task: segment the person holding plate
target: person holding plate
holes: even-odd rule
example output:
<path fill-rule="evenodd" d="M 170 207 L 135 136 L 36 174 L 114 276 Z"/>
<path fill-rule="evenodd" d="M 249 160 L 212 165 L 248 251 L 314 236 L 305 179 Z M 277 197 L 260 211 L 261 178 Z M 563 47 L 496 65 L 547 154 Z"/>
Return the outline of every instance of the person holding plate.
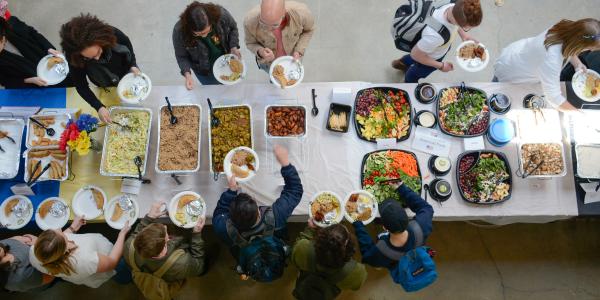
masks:
<path fill-rule="evenodd" d="M 570 104 L 562 93 L 560 82 L 560 73 L 567 61 L 576 69 L 585 69 L 585 66 L 577 56 L 583 52 L 590 50 L 600 50 L 600 21 L 592 18 L 587 18 L 575 21 L 562 20 L 536 36 L 516 41 L 504 48 L 494 65 L 494 81 L 516 83 L 541 83 L 544 94 L 548 102 L 562 111 L 577 110 L 574 106 Z"/>
<path fill-rule="evenodd" d="M 316 28 L 314 18 L 306 4 L 293 1 L 275 0 L 262 0 L 261 5 L 255 7 L 247 13 L 244 21 L 245 35 L 245 43 L 249 50 L 256 55 L 256 60 L 260 69 L 269 72 L 270 65 L 277 58 L 283 56 L 291 55 L 297 60 L 301 59 L 304 55 L 310 40 Z"/>
<path fill-rule="evenodd" d="M 220 84 L 215 78 L 212 68 L 216 60 L 221 56 L 227 53 L 234 54 L 241 59 L 237 24 L 229 12 L 224 8 L 216 4 L 194 1 L 187 7 L 174 27 L 172 37 L 175 54 L 181 73 L 185 78 L 185 85 L 188 90 L 192 90 L 194 86 L 192 74 L 192 70 L 203 85 L 215 85 Z"/>
<path fill-rule="evenodd" d="M 97 86 L 102 88 L 115 87 L 124 76 L 131 72 L 137 75 L 141 74 L 136 61 L 134 50 L 129 38 L 120 30 L 110 25 L 90 14 L 81 14 L 62 25 L 60 31 L 61 45 L 66 54 L 74 84 L 80 96 L 97 111 L 101 120 L 107 124 L 111 121 L 108 110 L 91 90 L 86 77 Z"/>
<path fill-rule="evenodd" d="M 57 56 L 61 54 L 45 37 L 33 28 L 14 16 L 12 16 L 7 19 L 0 17 L 0 84 L 8 89 L 23 88 L 35 88 L 48 86 L 47 82 L 37 76 L 37 66 L 39 61 L 48 54 Z M 64 87 L 68 85 L 69 80 L 66 80 L 52 87 Z"/>
<path fill-rule="evenodd" d="M 40 272 L 33 267 L 29 260 L 29 249 L 36 241 L 38 237 L 28 234 L 21 236 L 16 236 L 6 239 L 0 241 L 0 288 L 15 292 L 24 292 L 46 287 L 54 280 L 53 276 L 47 275 Z"/>

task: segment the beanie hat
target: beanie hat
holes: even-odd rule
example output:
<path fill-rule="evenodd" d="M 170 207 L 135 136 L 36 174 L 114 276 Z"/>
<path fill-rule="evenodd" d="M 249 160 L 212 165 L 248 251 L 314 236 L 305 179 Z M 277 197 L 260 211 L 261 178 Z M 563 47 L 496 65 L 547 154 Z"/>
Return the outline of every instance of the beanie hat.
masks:
<path fill-rule="evenodd" d="M 403 232 L 407 229 L 408 225 L 408 217 L 405 210 L 399 202 L 392 199 L 388 199 L 379 204 L 379 212 L 381 216 L 383 225 L 389 232 L 394 233 L 399 233 Z"/>

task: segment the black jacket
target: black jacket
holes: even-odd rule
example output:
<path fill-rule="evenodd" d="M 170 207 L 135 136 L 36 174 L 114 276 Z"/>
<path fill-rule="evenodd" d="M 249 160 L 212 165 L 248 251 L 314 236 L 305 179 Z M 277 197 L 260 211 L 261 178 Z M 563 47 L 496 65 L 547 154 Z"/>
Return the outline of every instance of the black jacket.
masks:
<path fill-rule="evenodd" d="M 201 75 L 207 75 L 212 73 L 212 67 L 209 60 L 209 51 L 206 45 L 202 42 L 199 39 L 192 48 L 185 45 L 182 29 L 179 20 L 174 27 L 172 37 L 176 59 L 182 75 L 188 72 L 192 69 L 197 73 Z M 221 44 L 225 53 L 229 53 L 231 48 L 239 48 L 239 35 L 236 22 L 231 15 L 226 9 L 221 7 L 221 15 L 213 29 L 218 37 L 221 39 Z"/>
<path fill-rule="evenodd" d="M 4 50 L 0 54 L 0 84 L 7 88 L 37 88 L 37 85 L 29 84 L 24 83 L 24 79 L 37 76 L 36 68 L 39 61 L 48 54 L 48 48 L 56 49 L 47 39 L 32 27 L 27 25 L 16 17 L 13 16 L 7 20 L 11 27 L 7 33 L 7 39 L 12 44 L 20 51 L 23 56 L 17 55 Z"/>
<path fill-rule="evenodd" d="M 127 54 L 113 50 L 104 51 L 101 57 L 105 57 L 109 51 L 111 52 L 110 59 L 104 63 L 93 61 L 86 62 L 85 66 L 80 68 L 70 65 L 70 74 L 77 91 L 82 98 L 95 109 L 97 110 L 104 106 L 100 100 L 95 95 L 90 88 L 87 79 L 88 76 L 91 82 L 100 87 L 104 87 L 117 86 L 118 82 L 106 85 L 99 82 L 94 76 L 90 76 L 90 66 L 93 64 L 100 64 L 120 79 L 130 72 L 131 67 L 137 67 L 137 65 L 133 47 L 128 37 L 121 31 L 117 28 L 113 27 L 117 40 L 117 47 L 124 47 L 130 51 Z M 69 57 L 68 52 L 66 57 Z"/>

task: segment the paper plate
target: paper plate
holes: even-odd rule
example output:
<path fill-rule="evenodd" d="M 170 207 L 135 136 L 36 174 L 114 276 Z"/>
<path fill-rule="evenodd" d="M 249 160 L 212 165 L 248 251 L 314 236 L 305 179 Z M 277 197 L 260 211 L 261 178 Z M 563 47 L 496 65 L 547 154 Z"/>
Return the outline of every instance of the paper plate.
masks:
<path fill-rule="evenodd" d="M 337 194 L 331 191 L 322 191 L 315 194 L 309 202 L 309 217 L 313 219 L 313 221 L 317 226 L 322 227 L 327 227 L 331 225 L 340 223 L 343 219 L 345 214 L 345 201 Z M 312 211 L 312 205 L 321 194 L 330 194 L 334 196 L 338 200 L 339 204 L 338 211 L 330 223 L 320 222 L 315 220 Z"/>
<path fill-rule="evenodd" d="M 269 72 L 270 79 L 273 84 L 279 88 L 281 88 L 280 82 L 273 77 L 273 71 L 276 65 L 281 65 L 284 67 L 286 78 L 290 80 L 290 74 L 296 73 L 300 76 L 296 83 L 292 85 L 284 87 L 287 88 L 291 88 L 295 87 L 301 83 L 304 77 L 304 67 L 301 62 L 294 61 L 293 56 L 283 56 L 278 58 L 271 64 Z"/>
<path fill-rule="evenodd" d="M 345 205 L 344 210 L 344 216 L 347 221 L 352 223 L 356 221 L 351 217 L 346 208 L 349 202 L 350 198 L 353 194 L 359 194 L 368 197 L 371 201 L 370 203 L 364 206 L 359 206 L 359 211 L 367 207 L 371 209 L 371 214 L 370 218 L 361 222 L 365 225 L 370 223 L 376 218 L 378 211 L 378 204 L 374 196 L 370 192 L 363 190 L 357 190 L 349 193 L 346 197 Z"/>
<path fill-rule="evenodd" d="M 100 188 L 96 186 L 91 185 L 87 185 L 79 189 L 74 196 L 71 204 L 74 214 L 78 216 L 84 216 L 84 220 L 90 220 L 95 219 L 103 215 L 104 210 L 102 209 L 98 209 L 94 198 L 92 190 L 100 192 L 103 198 L 103 208 L 107 206 L 107 196 L 105 192 Z"/>
<path fill-rule="evenodd" d="M 139 206 L 134 196 L 131 196 L 122 194 L 112 198 L 105 207 L 104 214 L 105 220 L 108 225 L 113 228 L 118 230 L 122 229 L 126 221 L 129 221 L 129 225 L 133 226 L 134 222 L 138 219 L 139 213 Z M 125 197 L 129 196 L 133 204 L 133 206 L 129 211 L 125 211 L 120 218 L 115 221 L 111 220 L 115 207 L 120 198 L 125 196 Z"/>
<path fill-rule="evenodd" d="M 238 59 L 236 55 L 230 54 L 226 54 L 221 56 L 217 59 L 213 65 L 213 75 L 215 76 L 216 80 L 225 85 L 232 85 L 236 84 L 240 82 L 245 78 L 247 71 L 247 67 L 244 60 Z M 234 81 L 230 81 L 220 78 L 221 75 L 230 76 L 232 72 L 229 66 L 228 61 L 233 58 L 237 58 L 236 59 L 240 60 L 243 66 L 243 70 L 241 75 L 238 79 Z"/>
<path fill-rule="evenodd" d="M 62 58 L 63 62 L 55 65 L 50 69 L 47 68 L 47 63 L 50 58 L 54 57 L 54 55 L 50 54 L 43 57 L 39 62 L 37 66 L 37 76 L 46 81 L 48 85 L 55 85 L 61 83 L 67 76 L 69 72 L 69 68 L 68 64 L 64 55 L 60 54 L 58 57 Z"/>
<path fill-rule="evenodd" d="M 205 216 L 207 207 L 206 208 L 206 203 L 202 197 L 198 194 L 194 192 L 190 191 L 184 191 L 175 195 L 170 201 L 168 207 L 169 216 L 172 222 L 176 225 L 180 227 L 187 228 L 193 228 L 196 224 L 199 217 Z M 188 214 L 185 207 L 183 207 L 183 212 L 185 219 L 185 224 L 176 219 L 177 209 L 179 199 L 186 195 L 191 195 L 195 197 L 199 200 L 201 204 L 202 210 L 201 214 L 198 216 L 193 216 Z"/>
<path fill-rule="evenodd" d="M 124 103 L 129 104 L 138 104 L 147 98 L 151 91 L 152 83 L 150 79 L 146 74 L 142 73 L 137 76 L 132 73 L 127 73 L 120 81 L 118 85 L 117 90 L 119 97 Z M 133 95 L 129 97 L 125 96 L 125 92 L 129 91 L 131 93 L 134 86 L 137 86 L 141 88 L 141 91 L 138 96 L 133 96 Z"/>
<path fill-rule="evenodd" d="M 0 226 L 12 230 L 16 230 L 22 228 L 29 223 L 33 215 L 33 206 L 31 201 L 28 197 L 20 195 L 14 195 L 5 199 L 0 206 Z M 14 213 L 9 213 L 8 217 L 4 210 L 9 201 L 14 199 L 18 199 L 23 202 L 26 207 L 25 213 L 21 217 L 17 217 Z"/>
<path fill-rule="evenodd" d="M 60 229 L 64 227 L 67 223 L 69 219 L 70 215 L 70 210 L 68 205 L 64 199 L 56 197 L 50 197 L 41 202 L 36 209 L 35 218 L 36 223 L 40 229 L 44 230 L 53 229 Z M 66 208 L 63 214 L 59 217 L 53 216 L 49 211 L 45 218 L 41 217 L 39 212 L 41 205 L 49 201 L 58 201 L 64 204 Z"/>
<path fill-rule="evenodd" d="M 577 71 L 573 76 L 571 83 L 573 89 L 576 95 L 581 99 L 586 102 L 595 102 L 600 100 L 600 92 L 596 96 L 590 97 L 586 97 L 584 94 L 585 86 L 585 82 L 587 78 L 586 74 L 592 74 L 599 78 L 600 78 L 600 74 L 593 70 L 589 69 L 585 73 L 581 70 Z"/>
<path fill-rule="evenodd" d="M 233 149 L 228 152 L 224 159 L 224 163 L 223 165 L 225 173 L 227 177 L 231 177 L 233 175 L 231 169 L 231 160 L 235 152 L 240 151 L 245 151 L 250 153 L 254 156 L 255 160 L 254 164 L 254 171 L 249 170 L 247 166 L 240 167 L 244 170 L 249 171 L 250 174 L 244 178 L 236 177 L 236 181 L 239 183 L 247 182 L 254 177 L 259 169 L 259 159 L 257 153 L 252 149 L 248 147 L 242 146 Z"/>
<path fill-rule="evenodd" d="M 456 52 L 456 59 L 457 63 L 460 67 L 466 71 L 471 72 L 477 72 L 481 71 L 486 68 L 490 60 L 489 52 L 487 47 L 480 43 L 478 45 L 482 46 L 485 50 L 485 54 L 486 58 L 482 63 L 480 59 L 464 59 L 459 56 L 460 49 L 462 49 L 465 45 L 472 44 L 477 44 L 473 41 L 467 40 L 469 41 L 465 41 L 458 46 Z"/>

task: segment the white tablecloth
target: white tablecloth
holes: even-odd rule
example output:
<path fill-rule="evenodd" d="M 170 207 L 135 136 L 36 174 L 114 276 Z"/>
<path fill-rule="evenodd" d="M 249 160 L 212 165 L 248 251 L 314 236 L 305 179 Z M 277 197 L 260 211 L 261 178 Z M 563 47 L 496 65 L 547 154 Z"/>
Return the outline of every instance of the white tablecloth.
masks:
<path fill-rule="evenodd" d="M 371 86 L 387 86 L 400 88 L 409 92 L 413 106 L 418 110 L 424 109 L 435 110 L 434 104 L 424 105 L 413 99 L 415 84 L 372 84 L 357 82 L 339 83 L 307 83 L 291 90 L 281 90 L 270 84 L 256 84 L 229 86 L 200 86 L 190 92 L 182 86 L 155 86 L 143 106 L 154 109 L 154 116 L 146 176 L 152 180 L 152 184 L 143 186 L 139 196 L 142 217 L 154 201 L 167 200 L 182 190 L 193 190 L 201 194 L 207 202 L 209 211 L 207 215 L 211 215 L 221 194 L 226 188 L 226 180 L 223 175 L 216 183 L 209 169 L 207 96 L 215 105 L 247 103 L 251 105 L 254 130 L 254 147 L 259 155 L 260 167 L 258 174 L 251 182 L 242 185 L 242 191 L 250 194 L 262 205 L 269 205 L 276 200 L 281 190 L 283 181 L 279 173 L 279 167 L 272 157 L 272 139 L 266 140 L 264 133 L 264 109 L 266 105 L 277 103 L 297 103 L 306 106 L 309 113 L 311 106 L 311 88 L 316 90 L 319 113 L 316 118 L 307 113 L 308 124 L 307 137 L 303 140 L 276 140 L 289 148 L 292 163 L 299 169 L 304 189 L 304 195 L 301 202 L 295 210 L 291 221 L 305 221 L 308 213 L 308 202 L 316 192 L 324 190 L 334 191 L 343 197 L 353 190 L 360 189 L 360 164 L 365 154 L 376 149 L 376 144 L 363 141 L 358 138 L 353 125 L 347 134 L 334 133 L 324 129 L 333 87 L 351 88 L 354 96 L 359 89 Z M 565 177 L 548 180 L 523 179 L 513 176 L 513 193 L 511 199 L 503 203 L 492 205 L 475 205 L 462 200 L 458 192 L 454 171 L 457 156 L 463 151 L 462 139 L 452 137 L 451 157 L 453 165 L 452 172 L 444 178 L 451 182 L 454 193 L 449 200 L 440 205 L 430 200 L 435 211 L 434 218 L 438 220 L 483 220 L 499 224 L 518 222 L 545 222 L 577 216 L 577 209 L 569 148 L 566 144 L 568 173 Z M 184 184 L 178 186 L 170 176 L 154 173 L 158 126 L 158 108 L 163 105 L 165 95 L 174 103 L 197 103 L 203 106 L 201 167 L 199 172 L 192 175 L 179 177 Z M 521 99 L 528 93 L 541 93 L 540 85 L 514 85 L 494 83 L 474 83 L 468 85 L 482 89 L 488 93 L 503 92 L 513 99 L 513 110 L 521 108 Z M 517 151 L 515 144 L 509 144 L 499 150 L 486 142 L 486 148 L 505 152 L 513 172 L 518 168 Z M 423 184 L 434 180 L 427 167 L 428 154 L 415 151 L 423 177 Z M 397 144 L 398 149 L 410 150 L 414 133 L 414 129 L 410 138 Z M 451 84 L 434 84 L 439 89 Z M 492 119 L 498 116 L 492 113 Z"/>

